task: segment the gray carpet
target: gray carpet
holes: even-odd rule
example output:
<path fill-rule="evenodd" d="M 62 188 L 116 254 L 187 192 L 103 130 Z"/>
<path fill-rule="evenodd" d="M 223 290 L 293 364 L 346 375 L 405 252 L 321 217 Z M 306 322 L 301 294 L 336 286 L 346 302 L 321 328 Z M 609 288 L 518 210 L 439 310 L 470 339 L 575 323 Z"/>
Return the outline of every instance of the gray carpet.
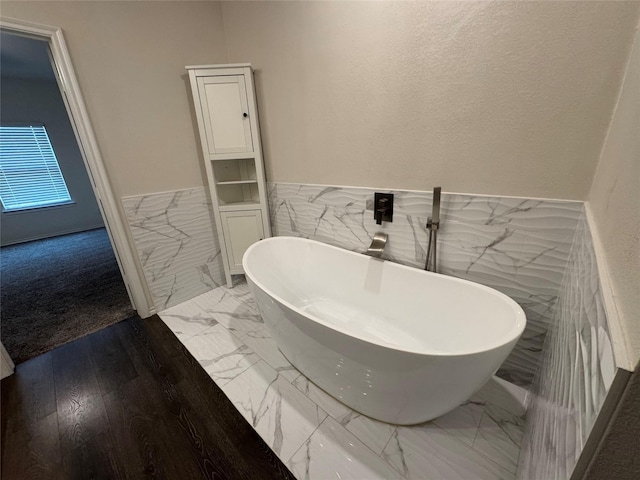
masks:
<path fill-rule="evenodd" d="M 130 317 L 134 314 L 105 229 L 93 230 L 0 248 L 0 337 L 11 358 L 17 364 L 73 340 Z"/>

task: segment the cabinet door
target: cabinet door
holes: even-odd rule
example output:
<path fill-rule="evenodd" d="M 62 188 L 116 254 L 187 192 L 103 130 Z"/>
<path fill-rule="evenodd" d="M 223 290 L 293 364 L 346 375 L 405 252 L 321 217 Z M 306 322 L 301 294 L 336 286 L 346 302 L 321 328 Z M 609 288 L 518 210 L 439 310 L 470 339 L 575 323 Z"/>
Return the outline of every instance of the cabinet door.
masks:
<path fill-rule="evenodd" d="M 242 257 L 249 246 L 258 241 L 264 239 L 264 233 L 262 221 L 262 214 L 260 210 L 252 210 L 246 211 L 221 212 L 222 225 L 224 236 L 226 249 L 231 273 L 242 273 Z"/>
<path fill-rule="evenodd" d="M 209 154 L 216 154 L 253 152 L 253 146 L 245 83 L 243 75 L 235 76 L 215 76 L 198 78 L 198 86 Z"/>

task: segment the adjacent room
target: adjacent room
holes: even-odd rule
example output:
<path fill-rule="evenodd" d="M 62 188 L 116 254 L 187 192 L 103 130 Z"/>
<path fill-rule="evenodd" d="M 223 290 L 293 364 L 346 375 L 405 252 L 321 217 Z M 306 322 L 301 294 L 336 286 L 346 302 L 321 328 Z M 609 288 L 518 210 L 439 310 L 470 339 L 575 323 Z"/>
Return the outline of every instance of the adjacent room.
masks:
<path fill-rule="evenodd" d="M 0 303 L 2 342 L 14 362 L 20 363 L 95 331 L 134 315 L 120 271 L 52 68 L 47 42 L 3 32 L 0 39 L 0 65 L 2 92 L 0 99 L 0 139 L 2 178 L 1 248 Z"/>

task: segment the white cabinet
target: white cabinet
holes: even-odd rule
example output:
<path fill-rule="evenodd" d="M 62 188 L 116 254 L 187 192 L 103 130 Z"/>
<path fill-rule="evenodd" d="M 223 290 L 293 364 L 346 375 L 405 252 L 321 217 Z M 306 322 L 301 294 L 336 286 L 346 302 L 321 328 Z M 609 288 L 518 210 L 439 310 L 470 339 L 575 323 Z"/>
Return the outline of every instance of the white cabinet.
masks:
<path fill-rule="evenodd" d="M 253 152 L 253 146 L 245 82 L 242 75 L 225 75 L 221 76 L 200 76 L 197 80 L 197 84 L 203 116 L 208 150 L 209 154 L 240 153 Z"/>
<path fill-rule="evenodd" d="M 243 273 L 242 262 L 243 255 L 247 248 L 256 242 L 264 238 L 264 233 L 262 221 L 262 215 L 260 210 L 239 211 L 227 212 L 221 212 L 222 228 L 227 248 L 227 255 L 231 273 Z"/>
<path fill-rule="evenodd" d="M 232 287 L 232 274 L 243 274 L 242 257 L 247 248 L 253 243 L 271 235 L 267 205 L 263 160 L 252 70 L 249 64 L 226 65 L 188 66 L 201 145 L 216 224 L 220 241 L 227 284 Z"/>

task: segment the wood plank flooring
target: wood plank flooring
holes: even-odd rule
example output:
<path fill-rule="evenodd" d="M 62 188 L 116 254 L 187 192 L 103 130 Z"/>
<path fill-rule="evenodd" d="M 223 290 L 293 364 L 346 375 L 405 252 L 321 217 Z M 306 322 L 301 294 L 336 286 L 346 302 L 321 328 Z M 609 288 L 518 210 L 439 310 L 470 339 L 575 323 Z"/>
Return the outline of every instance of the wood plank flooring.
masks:
<path fill-rule="evenodd" d="M 192 479 L 294 479 L 291 474 L 160 319 L 156 316 L 143 320 L 136 317 L 77 340 L 18 365 L 15 373 L 1 382 L 1 467 L 2 479 L 116 479 L 133 478 Z"/>

